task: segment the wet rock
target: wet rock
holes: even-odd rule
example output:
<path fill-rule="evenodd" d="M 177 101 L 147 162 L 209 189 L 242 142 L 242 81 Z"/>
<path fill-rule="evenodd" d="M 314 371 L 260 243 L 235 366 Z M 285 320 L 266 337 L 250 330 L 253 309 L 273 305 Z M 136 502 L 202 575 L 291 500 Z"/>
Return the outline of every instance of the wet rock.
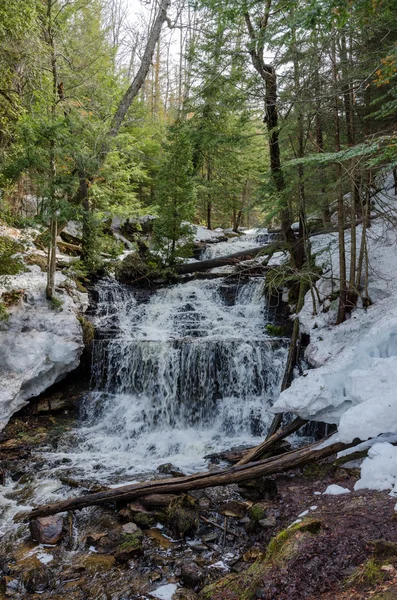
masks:
<path fill-rule="evenodd" d="M 28 592 L 42 593 L 49 588 L 50 580 L 50 576 L 48 570 L 43 566 L 38 567 L 34 567 L 29 570 L 23 574 L 23 584 L 25 588 Z"/>
<path fill-rule="evenodd" d="M 221 508 L 219 512 L 224 515 L 229 517 L 238 518 L 240 519 L 244 517 L 247 511 L 250 507 L 250 503 L 233 500 L 232 501 L 225 503 Z"/>
<path fill-rule="evenodd" d="M 278 494 L 276 482 L 274 480 L 265 478 L 260 478 L 252 480 L 240 485 L 238 488 L 239 493 L 244 497 L 255 502 L 262 500 L 272 500 L 276 498 Z"/>
<path fill-rule="evenodd" d="M 171 530 L 176 535 L 180 537 L 185 537 L 194 534 L 198 527 L 198 517 L 195 499 L 187 495 L 184 495 L 171 502 L 171 503 L 167 510 L 167 522 Z"/>
<path fill-rule="evenodd" d="M 159 546 L 164 549 L 167 549 L 172 547 L 176 545 L 176 542 L 174 542 L 169 539 L 162 534 L 158 529 L 154 528 L 146 531 L 145 532 L 146 535 L 150 538 Z"/>
<path fill-rule="evenodd" d="M 63 525 L 64 523 L 62 515 L 53 515 L 48 517 L 43 517 L 30 521 L 29 526 L 33 539 L 40 543 L 53 545 L 58 543 L 61 539 L 63 535 Z"/>
<path fill-rule="evenodd" d="M 107 536 L 107 534 L 105 533 L 94 533 L 86 535 L 86 540 L 85 540 L 87 545 L 90 546 L 96 546 L 99 541 L 103 538 Z"/>
<path fill-rule="evenodd" d="M 157 515 L 149 511 L 144 507 L 140 505 L 135 503 L 131 503 L 124 508 L 119 512 L 119 515 L 131 521 L 135 524 L 142 529 L 148 529 L 153 528 L 157 521 Z"/>
<path fill-rule="evenodd" d="M 196 590 L 201 587 L 204 583 L 205 577 L 205 573 L 203 569 L 194 562 L 184 562 L 181 567 L 181 578 L 185 586 Z"/>
<path fill-rule="evenodd" d="M 136 524 L 132 522 L 131 522 L 124 524 L 122 527 L 123 533 L 128 534 L 134 534 L 138 532 L 140 530 Z"/>
<path fill-rule="evenodd" d="M 171 463 L 166 463 L 161 465 L 157 468 L 157 470 L 160 474 L 171 475 L 174 477 L 182 477 L 186 476 Z"/>
<path fill-rule="evenodd" d="M 138 528 L 136 532 L 132 534 L 128 534 L 124 533 L 122 537 L 122 543 L 119 545 L 114 554 L 116 561 L 122 564 L 126 563 L 133 558 L 138 556 L 142 556 L 144 552 L 142 543 L 143 535 L 142 531 Z"/>
<path fill-rule="evenodd" d="M 277 524 L 277 520 L 275 516 L 270 516 L 268 517 L 259 521 L 259 525 L 264 528 L 271 528 L 276 526 Z"/>

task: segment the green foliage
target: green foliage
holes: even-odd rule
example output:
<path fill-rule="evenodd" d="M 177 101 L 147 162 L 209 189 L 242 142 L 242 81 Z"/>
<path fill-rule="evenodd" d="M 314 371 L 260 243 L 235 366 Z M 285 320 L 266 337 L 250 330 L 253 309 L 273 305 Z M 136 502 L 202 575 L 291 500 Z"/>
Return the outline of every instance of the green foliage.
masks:
<path fill-rule="evenodd" d="M 165 150 L 165 154 L 158 172 L 156 200 L 158 217 L 154 226 L 156 246 L 164 256 L 165 265 L 173 266 L 178 257 L 188 256 L 190 252 L 189 243 L 192 238 L 191 228 L 185 221 L 192 221 L 194 214 L 195 189 L 193 177 L 192 146 L 187 126 L 182 122 L 176 122 L 169 130 L 168 138 Z"/>
<path fill-rule="evenodd" d="M 9 317 L 9 314 L 5 305 L 1 300 L 0 303 L 0 321 L 7 321 Z"/>
<path fill-rule="evenodd" d="M 25 270 L 21 257 L 15 256 L 18 253 L 22 252 L 24 248 L 22 244 L 10 238 L 0 236 L 0 275 L 15 275 Z"/>
<path fill-rule="evenodd" d="M 63 306 L 64 302 L 60 299 L 55 296 L 53 296 L 50 300 L 50 305 L 53 310 L 58 312 L 62 312 L 63 310 Z"/>
<path fill-rule="evenodd" d="M 95 335 L 95 328 L 93 324 L 89 321 L 82 315 L 78 315 L 78 319 L 82 328 L 84 345 L 86 349 L 90 348 L 93 342 Z"/>
<path fill-rule="evenodd" d="M 267 324 L 265 327 L 266 333 L 271 336 L 276 337 L 286 337 L 287 335 L 286 327 L 282 326 L 278 326 L 271 324 Z"/>

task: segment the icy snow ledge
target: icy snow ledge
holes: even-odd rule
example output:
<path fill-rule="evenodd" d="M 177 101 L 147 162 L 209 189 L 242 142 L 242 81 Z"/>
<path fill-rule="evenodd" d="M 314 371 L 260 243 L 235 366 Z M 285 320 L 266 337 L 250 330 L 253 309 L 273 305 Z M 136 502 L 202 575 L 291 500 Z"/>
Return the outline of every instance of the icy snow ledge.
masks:
<path fill-rule="evenodd" d="M 0 293 L 9 290 L 26 290 L 23 299 L 17 306 L 11 308 L 8 321 L 0 323 L 0 430 L 4 427 L 12 415 L 27 403 L 28 399 L 38 395 L 78 366 L 83 347 L 83 339 L 81 327 L 76 315 L 77 311 L 87 303 L 86 295 L 73 291 L 73 297 L 58 287 L 56 296 L 63 302 L 62 311 L 54 310 L 45 297 L 46 273 L 41 273 L 38 267 L 32 266 L 30 272 L 14 276 L 0 278 Z M 57 272 L 56 279 L 57 287 L 67 279 Z M 73 282 L 68 282 L 68 288 Z"/>
<path fill-rule="evenodd" d="M 374 438 L 380 434 L 397 432 L 397 310 L 395 299 L 397 288 L 397 269 L 396 238 L 394 233 L 386 230 L 383 223 L 379 222 L 373 225 L 370 242 L 371 271 L 369 283 L 369 294 L 376 302 L 366 310 L 356 309 L 349 320 L 338 326 L 333 326 L 327 320 L 330 313 L 322 313 L 312 317 L 310 294 L 306 297 L 302 318 L 304 330 L 310 334 L 311 341 L 305 356 L 315 368 L 294 380 L 290 388 L 282 393 L 271 412 L 293 412 L 306 419 L 338 424 L 340 441 L 348 443 L 357 438 L 363 440 Z"/>
<path fill-rule="evenodd" d="M 397 387 L 397 315 L 386 314 L 385 318 L 377 321 L 363 337 L 361 342 L 350 334 L 351 345 L 341 348 L 338 356 L 324 366 L 309 371 L 302 377 L 295 380 L 290 388 L 281 394 L 279 399 L 273 407 L 273 412 L 294 412 L 303 418 L 339 424 L 339 440 L 347 443 L 356 438 L 363 440 L 385 433 L 397 431 L 397 395 L 395 391 Z M 357 333 L 363 335 L 363 327 L 359 327 Z"/>
<path fill-rule="evenodd" d="M 389 443 L 377 443 L 368 451 L 368 456 L 361 465 L 361 478 L 355 484 L 355 490 L 366 489 L 381 490 L 391 490 L 390 495 L 397 495 L 397 448 Z"/>

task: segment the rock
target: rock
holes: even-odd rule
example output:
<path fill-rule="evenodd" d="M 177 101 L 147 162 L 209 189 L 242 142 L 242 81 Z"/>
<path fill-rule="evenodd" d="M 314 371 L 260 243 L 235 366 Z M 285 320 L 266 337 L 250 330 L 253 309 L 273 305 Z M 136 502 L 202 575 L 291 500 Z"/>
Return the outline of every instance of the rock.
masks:
<path fill-rule="evenodd" d="M 123 508 L 120 512 L 119 510 L 119 515 L 131 521 L 143 529 L 148 529 L 153 528 L 157 521 L 157 518 L 155 514 L 149 511 L 144 507 L 136 503 L 132 503 Z"/>
<path fill-rule="evenodd" d="M 264 555 L 262 551 L 257 547 L 253 547 L 244 554 L 242 558 L 244 562 L 250 562 L 254 561 L 258 559 L 263 559 Z"/>
<path fill-rule="evenodd" d="M 224 515 L 230 517 L 242 519 L 247 511 L 251 507 L 250 503 L 238 501 L 233 499 L 232 501 L 225 503 L 221 508 L 219 512 Z"/>
<path fill-rule="evenodd" d="M 277 521 L 276 517 L 272 516 L 270 516 L 267 518 L 259 520 L 259 525 L 264 528 L 271 528 L 276 526 L 277 525 Z"/>
<path fill-rule="evenodd" d="M 138 532 L 139 530 L 138 526 L 134 523 L 130 522 L 131 523 L 127 523 L 122 526 L 123 533 L 129 534 L 133 534 Z"/>
<path fill-rule="evenodd" d="M 129 254 L 120 262 L 115 265 L 115 273 L 116 279 L 122 283 L 126 283 L 132 285 L 137 282 L 142 286 L 151 287 L 157 279 L 161 279 L 162 275 L 159 271 L 156 265 L 156 258 L 147 251 L 147 256 L 143 257 L 140 253 L 133 253 Z"/>
<path fill-rule="evenodd" d="M 116 561 L 122 564 L 126 563 L 133 558 L 138 556 L 142 556 L 144 552 L 142 543 L 143 535 L 142 531 L 138 528 L 137 532 L 130 534 L 123 534 L 122 539 L 122 543 L 119 545 L 114 554 Z"/>
<path fill-rule="evenodd" d="M 198 518 L 195 500 L 191 497 L 187 495 L 184 495 L 171 502 L 170 506 L 168 507 L 166 515 L 168 524 L 171 530 L 179 537 L 185 537 L 188 535 L 192 535 L 198 529 Z"/>
<path fill-rule="evenodd" d="M 249 515 L 252 521 L 258 522 L 263 519 L 265 518 L 266 514 L 265 505 L 264 507 L 261 503 L 257 503 L 252 506 L 249 511 Z"/>
<path fill-rule="evenodd" d="M 171 475 L 174 477 L 181 477 L 186 476 L 182 472 L 175 467 L 172 463 L 167 463 L 160 465 L 157 469 L 158 472 L 162 474 Z"/>
<path fill-rule="evenodd" d="M 87 545 L 90 546 L 96 546 L 97 543 L 103 538 L 107 536 L 107 534 L 105 533 L 93 533 L 87 535 L 85 540 Z"/>
<path fill-rule="evenodd" d="M 23 584 L 26 590 L 31 593 L 43 593 L 49 587 L 50 579 L 48 570 L 43 566 L 38 567 L 34 567 L 23 573 Z"/>
<path fill-rule="evenodd" d="M 176 542 L 174 542 L 169 539 L 162 534 L 158 529 L 154 528 L 153 528 L 146 531 L 145 532 L 146 535 L 150 538 L 159 546 L 164 549 L 167 549 L 172 547 L 176 545 Z"/>
<path fill-rule="evenodd" d="M 53 545 L 58 543 L 61 539 L 63 535 L 63 525 L 64 523 L 62 515 L 54 515 L 47 517 L 43 517 L 30 521 L 29 526 L 33 539 L 42 544 L 49 544 Z"/>
<path fill-rule="evenodd" d="M 181 567 L 181 578 L 185 586 L 196 590 L 204 584 L 205 577 L 205 573 L 203 569 L 194 562 L 184 562 Z"/>
<path fill-rule="evenodd" d="M 255 502 L 262 500 L 271 500 L 277 497 L 278 494 L 276 482 L 274 480 L 263 477 L 256 479 L 252 480 L 240 485 L 238 488 L 239 493 L 244 497 Z"/>
<path fill-rule="evenodd" d="M 0 284 L 0 293 L 14 289 L 25 289 L 25 294 L 20 304 L 9 309 L 9 320 L 0 322 L 0 430 L 4 427 L 12 415 L 26 404 L 30 398 L 37 396 L 78 366 L 83 349 L 83 336 L 81 327 L 75 315 L 79 309 L 78 299 L 81 297 L 70 282 L 70 292 L 57 290 L 57 296 L 62 301 L 61 309 L 55 309 L 45 297 L 46 274 L 40 272 L 39 267 L 30 267 L 31 272 L 7 277 L 6 281 Z M 56 273 L 56 286 L 67 280 L 62 274 Z"/>

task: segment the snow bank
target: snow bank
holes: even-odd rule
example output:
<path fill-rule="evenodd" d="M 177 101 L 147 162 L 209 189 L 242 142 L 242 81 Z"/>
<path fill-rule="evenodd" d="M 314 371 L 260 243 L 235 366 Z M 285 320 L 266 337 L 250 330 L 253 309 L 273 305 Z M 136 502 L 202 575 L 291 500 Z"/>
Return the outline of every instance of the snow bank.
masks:
<path fill-rule="evenodd" d="M 83 347 L 83 339 L 81 327 L 76 314 L 81 305 L 87 305 L 86 294 L 80 294 L 72 287 L 74 282 L 68 281 L 66 287 L 61 287 L 67 279 L 60 273 L 56 273 L 57 297 L 62 301 L 62 310 L 53 309 L 45 297 L 46 274 L 41 272 L 38 266 L 31 266 L 29 272 L 0 278 L 0 296 L 4 291 L 17 290 L 24 290 L 24 295 L 17 305 L 9 309 L 9 320 L 0 322 L 0 429 L 4 427 L 12 415 L 23 406 L 27 404 L 27 400 L 39 394 L 77 367 Z"/>
<path fill-rule="evenodd" d="M 370 261 L 369 294 L 374 303 L 366 310 L 358 307 L 347 322 L 335 327 L 337 305 L 326 300 L 321 307 L 316 307 L 318 314 L 314 315 L 312 295 L 307 295 L 301 317 L 303 330 L 310 335 L 311 341 L 306 352 L 307 361 L 316 368 L 306 371 L 303 377 L 296 378 L 291 387 L 281 394 L 273 408 L 273 412 L 294 412 L 303 418 L 339 424 L 339 441 L 350 442 L 357 437 L 363 440 L 385 433 L 397 432 L 397 319 L 397 254 L 396 233 L 381 219 L 375 221 L 369 233 L 369 251 Z M 332 290 L 330 277 L 332 272 L 337 275 L 337 241 L 334 233 L 313 238 L 313 246 L 317 256 L 317 262 L 324 265 L 325 275 L 318 285 L 321 297 L 325 298 Z M 358 227 L 358 238 L 361 233 Z"/>
<path fill-rule="evenodd" d="M 377 443 L 368 452 L 368 456 L 361 465 L 361 478 L 355 483 L 355 490 L 366 489 L 381 490 L 391 490 L 391 495 L 397 495 L 397 448 L 389 443 Z"/>

